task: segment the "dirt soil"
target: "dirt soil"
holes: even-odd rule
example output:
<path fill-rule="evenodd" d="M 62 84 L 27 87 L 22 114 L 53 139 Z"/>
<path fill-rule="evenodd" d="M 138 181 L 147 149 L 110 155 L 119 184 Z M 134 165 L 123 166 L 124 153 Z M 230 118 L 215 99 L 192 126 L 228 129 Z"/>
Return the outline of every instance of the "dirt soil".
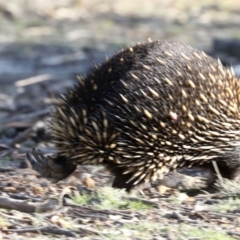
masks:
<path fill-rule="evenodd" d="M 111 56 L 114 51 L 138 41 L 145 41 L 149 35 L 153 39 L 170 39 L 180 41 L 205 50 L 210 50 L 213 38 L 240 38 L 240 1 L 236 0 L 221 1 L 209 0 L 202 1 L 192 0 L 161 0 L 141 1 L 113 0 L 81 0 L 36 1 L 18 0 L 6 1 L 0 0 L 0 150 L 0 239 L 95 239 L 167 239 L 171 240 L 184 239 L 240 239 L 240 213 L 239 188 L 235 183 L 226 181 L 213 192 L 203 191 L 185 192 L 158 186 L 134 191 L 130 194 L 111 188 L 112 176 L 102 167 L 81 166 L 68 179 L 55 184 L 39 175 L 27 160 L 26 155 L 34 147 L 45 153 L 55 153 L 46 125 L 49 115 L 50 105 L 56 103 L 55 97 L 62 93 L 76 82 L 75 73 L 84 75 L 94 66 L 94 62 L 99 63 L 105 59 L 105 54 Z"/>

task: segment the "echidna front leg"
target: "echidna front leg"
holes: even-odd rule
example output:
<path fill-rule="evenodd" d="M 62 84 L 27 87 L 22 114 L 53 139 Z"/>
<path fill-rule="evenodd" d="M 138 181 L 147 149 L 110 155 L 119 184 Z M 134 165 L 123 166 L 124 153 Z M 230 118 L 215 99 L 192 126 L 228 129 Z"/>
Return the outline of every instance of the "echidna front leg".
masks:
<path fill-rule="evenodd" d="M 132 183 L 127 183 L 127 182 L 131 177 L 131 175 L 127 174 L 123 174 L 119 173 L 117 174 L 116 174 L 113 182 L 112 185 L 113 188 L 126 189 L 127 192 L 131 192 L 129 191 L 134 187 Z"/>
<path fill-rule="evenodd" d="M 40 150 L 36 151 L 34 148 L 32 151 L 32 155 L 33 155 L 35 159 L 34 161 L 28 153 L 27 152 L 27 156 L 29 160 L 33 165 L 33 168 L 40 173 L 43 177 L 50 178 L 52 179 L 54 183 L 66 178 L 67 177 L 76 169 L 76 165 L 69 163 L 64 157 L 60 156 L 52 157 L 48 156 L 46 157 L 42 154 Z"/>

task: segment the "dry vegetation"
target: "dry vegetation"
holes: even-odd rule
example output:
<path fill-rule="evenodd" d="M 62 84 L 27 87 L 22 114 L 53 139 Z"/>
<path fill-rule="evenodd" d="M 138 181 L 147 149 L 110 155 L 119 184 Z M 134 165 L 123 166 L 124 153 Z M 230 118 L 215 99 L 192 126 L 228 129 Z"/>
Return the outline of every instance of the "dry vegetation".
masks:
<path fill-rule="evenodd" d="M 135 192 L 129 195 L 124 192 L 110 188 L 111 177 L 105 169 L 86 166 L 80 168 L 65 181 L 55 184 L 41 177 L 31 168 L 31 164 L 26 159 L 26 153 L 34 147 L 40 148 L 45 153 L 54 153 L 55 149 L 52 145 L 46 127 L 45 121 L 48 117 L 49 105 L 55 103 L 54 97 L 75 81 L 74 72 L 85 74 L 93 64 L 93 61 L 99 62 L 105 58 L 105 53 L 111 55 L 115 49 L 145 38 L 150 35 L 152 39 L 169 38 L 189 43 L 200 48 L 209 48 L 213 37 L 239 37 L 240 17 L 240 4 L 238 0 L 220 1 L 209 0 L 203 1 L 170 1 L 166 0 L 136 1 L 116 1 L 78 0 L 46 1 L 38 0 L 32 1 L 22 0 L 4 1 L 0 0 L 0 21 L 1 25 L 0 38 L 0 163 L 0 239 L 93 239 L 97 240 L 104 239 L 209 239 L 217 240 L 240 239 L 239 188 L 236 184 L 228 181 L 223 182 L 216 193 L 200 192 L 186 193 L 159 187 L 146 189 L 139 193 Z"/>

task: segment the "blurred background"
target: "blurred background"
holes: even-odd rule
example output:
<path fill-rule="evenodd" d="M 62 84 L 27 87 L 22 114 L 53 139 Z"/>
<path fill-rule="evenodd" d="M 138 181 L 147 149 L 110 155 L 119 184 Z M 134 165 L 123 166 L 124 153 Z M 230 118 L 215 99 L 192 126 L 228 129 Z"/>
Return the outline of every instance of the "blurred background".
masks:
<path fill-rule="evenodd" d="M 43 141 L 46 127 L 44 121 L 49 113 L 49 105 L 55 102 L 54 97 L 76 82 L 75 73 L 84 75 L 94 66 L 94 62 L 99 63 L 105 59 L 105 55 L 111 56 L 117 50 L 140 41 L 145 42 L 148 36 L 153 40 L 160 39 L 169 39 L 186 43 L 203 50 L 215 57 L 219 57 L 225 65 L 233 65 L 239 76 L 240 48 L 240 0 L 151 0 L 147 1 L 131 0 L 54 0 L 50 1 L 36 0 L 0 0 L 0 147 L 0 157 L 10 155 L 10 159 L 25 158 L 25 152 Z"/>
<path fill-rule="evenodd" d="M 239 199 L 233 200 L 234 185 L 229 185 L 229 191 L 223 191 L 223 208 L 220 207 L 221 200 L 214 194 L 207 194 L 205 199 L 202 195 L 198 198 L 189 198 L 182 193 L 171 198 L 161 197 L 168 190 L 158 187 L 157 192 L 151 187 L 143 193 L 160 203 L 157 208 L 148 201 L 143 204 L 139 199 L 126 203 L 126 198 L 121 198 L 114 192 L 104 191 L 102 187 L 110 185 L 112 177 L 104 168 L 92 166 L 82 166 L 64 181 L 54 184 L 39 175 L 32 167 L 26 156 L 26 152 L 31 152 L 33 147 L 45 154 L 55 153 L 47 127 L 46 121 L 49 117 L 50 105 L 57 103 L 55 97 L 77 82 L 75 74 L 85 75 L 94 66 L 94 62 L 98 64 L 105 60 L 105 55 L 112 56 L 117 51 L 138 41 L 145 42 L 149 36 L 152 40 L 169 39 L 185 43 L 205 51 L 213 57 L 219 57 L 224 65 L 233 66 L 238 76 L 240 76 L 240 0 L 73 0 L 0 0 L 0 239 L 16 239 L 20 240 L 69 239 L 66 235 L 78 239 L 234 239 L 221 234 L 225 232 L 239 240 L 240 233 L 239 212 Z M 70 201 L 69 189 L 80 198 L 77 204 L 89 204 L 91 208 L 75 208 L 73 204 L 63 208 L 57 208 Z M 84 195 L 83 186 L 99 191 L 100 195 L 90 193 Z M 45 205 L 46 214 L 41 213 L 40 203 Z M 95 211 L 95 204 L 101 209 L 107 209 L 106 215 L 103 211 Z M 144 210 L 137 213 L 132 211 L 130 206 Z M 202 229 L 207 229 L 206 234 L 196 237 Z M 46 227 L 44 231 L 49 235 L 41 235 L 42 227 Z M 82 235 L 94 236 L 92 238 L 81 238 Z M 152 207 L 151 214 L 144 211 Z M 100 238 L 108 233 L 110 237 Z M 121 211 L 108 211 L 115 208 Z M 57 201 L 47 203 L 48 199 Z M 228 203 L 226 197 L 231 197 Z M 189 228 L 184 228 L 184 224 Z"/>

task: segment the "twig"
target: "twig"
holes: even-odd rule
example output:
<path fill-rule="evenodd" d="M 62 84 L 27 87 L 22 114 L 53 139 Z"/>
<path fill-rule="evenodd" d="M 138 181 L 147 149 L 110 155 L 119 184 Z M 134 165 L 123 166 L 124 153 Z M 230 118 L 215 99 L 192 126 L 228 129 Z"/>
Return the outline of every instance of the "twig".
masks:
<path fill-rule="evenodd" d="M 15 170 L 11 168 L 0 168 L 0 172 L 4 172 L 2 173 L 7 172 L 13 172 Z"/>
<path fill-rule="evenodd" d="M 212 161 L 213 166 L 218 178 L 221 185 L 222 185 L 223 181 L 221 174 L 217 165 L 216 161 Z"/>
<path fill-rule="evenodd" d="M 61 235 L 65 235 L 71 237 L 75 237 L 79 236 L 71 231 L 54 226 L 44 226 L 42 227 L 29 228 L 17 229 L 10 229 L 4 230 L 2 231 L 13 232 L 21 233 L 32 232 L 39 232 L 53 234 Z"/>
<path fill-rule="evenodd" d="M 90 211 L 96 213 L 101 213 L 106 215 L 111 214 L 120 215 L 125 218 L 127 219 L 131 219 L 134 217 L 130 215 L 133 213 L 132 212 L 127 210 L 128 211 L 120 210 L 122 211 L 112 210 L 101 210 L 88 207 L 79 206 L 74 204 L 66 203 L 62 204 L 65 206 L 75 207 L 73 208 L 83 210 Z"/>
<path fill-rule="evenodd" d="M 58 201 L 54 199 L 51 199 L 46 202 L 40 204 L 38 203 L 27 202 L 22 200 L 18 200 L 10 198 L 0 197 L 0 208 L 3 208 L 17 210 L 23 212 L 29 213 L 36 212 L 42 212 L 51 211 L 58 208 Z"/>
<path fill-rule="evenodd" d="M 47 106 L 47 108 L 33 112 L 34 113 L 23 114 L 7 118 L 1 119 L 0 118 L 0 123 L 5 124 L 3 123 L 15 122 L 20 121 L 20 122 L 27 119 L 27 121 L 32 121 L 36 119 L 40 119 L 38 118 L 46 116 L 49 114 L 49 109 Z"/>
<path fill-rule="evenodd" d="M 27 128 L 32 127 L 32 123 L 24 122 L 8 122 L 10 123 L 5 123 L 4 126 L 7 127 L 18 128 L 16 129 Z"/>
<path fill-rule="evenodd" d="M 39 148 L 40 151 L 44 154 L 56 154 L 56 152 L 57 152 L 55 148 L 51 147 L 46 147 L 44 148 Z M 18 148 L 13 148 L 13 150 L 16 150 L 20 153 L 24 153 L 28 152 L 31 153 L 32 151 L 32 149 L 30 148 L 22 148 L 16 149 Z"/>
<path fill-rule="evenodd" d="M 8 193 L 8 194 L 10 197 L 11 198 L 19 200 L 31 200 L 35 202 L 42 202 L 43 200 L 42 198 L 38 198 L 30 196 L 23 195 L 15 193 Z"/>
<path fill-rule="evenodd" d="M 151 201 L 149 201 L 149 200 L 136 197 L 125 197 L 123 198 L 127 199 L 131 201 L 136 201 L 134 202 L 138 201 L 144 203 L 142 204 L 150 205 L 154 207 L 158 207 L 158 203 Z"/>
<path fill-rule="evenodd" d="M 28 85 L 34 84 L 45 81 L 52 79 L 52 75 L 48 74 L 44 74 L 42 75 L 36 76 L 25 79 L 20 80 L 15 83 L 16 87 L 24 87 Z"/>

